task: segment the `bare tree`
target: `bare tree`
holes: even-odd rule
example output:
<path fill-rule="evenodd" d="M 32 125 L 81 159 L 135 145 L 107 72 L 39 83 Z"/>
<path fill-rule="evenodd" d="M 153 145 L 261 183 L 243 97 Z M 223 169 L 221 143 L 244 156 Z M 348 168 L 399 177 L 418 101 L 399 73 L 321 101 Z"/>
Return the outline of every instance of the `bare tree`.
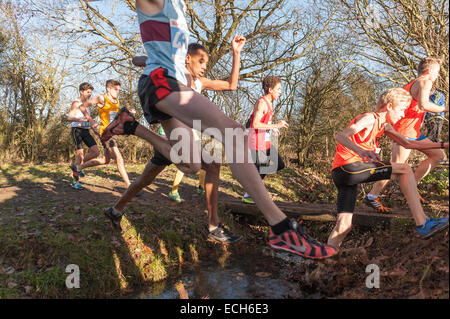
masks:
<path fill-rule="evenodd" d="M 416 76 L 417 65 L 421 58 L 427 56 L 440 57 L 443 61 L 441 77 L 437 84 L 439 90 L 443 91 L 448 97 L 449 83 L 449 56 L 448 52 L 449 32 L 448 0 L 334 0 L 329 3 L 340 9 L 341 19 L 341 27 L 350 30 L 349 37 L 354 43 L 359 45 L 359 58 L 352 59 L 353 63 L 374 75 L 384 78 L 393 83 L 404 84 Z"/>

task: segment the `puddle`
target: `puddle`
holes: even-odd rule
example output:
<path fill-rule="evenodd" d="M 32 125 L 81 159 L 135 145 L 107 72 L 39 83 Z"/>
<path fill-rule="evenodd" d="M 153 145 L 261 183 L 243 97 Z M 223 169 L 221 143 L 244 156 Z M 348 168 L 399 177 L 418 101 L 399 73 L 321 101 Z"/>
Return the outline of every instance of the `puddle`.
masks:
<path fill-rule="evenodd" d="M 290 258 L 276 252 L 276 258 L 271 257 L 275 254 L 269 253 L 265 253 L 258 256 L 230 256 L 226 261 L 221 263 L 217 260 L 213 260 L 206 262 L 202 262 L 190 269 L 183 269 L 183 273 L 179 277 L 169 281 L 155 283 L 151 292 L 141 294 L 136 298 L 145 299 L 179 299 L 181 294 L 191 299 L 199 299 L 203 298 L 216 299 L 237 299 L 272 298 L 276 299 L 291 298 L 298 298 L 302 296 L 301 292 L 297 291 L 298 285 L 279 278 L 282 271 L 283 263 L 280 263 L 280 259 L 286 260 Z M 299 260 L 288 260 L 289 262 L 299 262 Z"/>

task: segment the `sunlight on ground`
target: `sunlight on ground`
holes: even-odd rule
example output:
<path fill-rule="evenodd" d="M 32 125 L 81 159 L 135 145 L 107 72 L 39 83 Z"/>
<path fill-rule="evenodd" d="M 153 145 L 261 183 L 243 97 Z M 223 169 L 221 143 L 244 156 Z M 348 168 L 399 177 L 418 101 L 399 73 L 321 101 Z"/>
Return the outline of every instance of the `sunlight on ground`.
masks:
<path fill-rule="evenodd" d="M 17 192 L 20 191 L 20 188 L 16 187 L 7 187 L 9 188 L 2 189 L 1 192 L 0 199 L 0 203 L 2 203 L 7 201 L 17 196 Z"/>
<path fill-rule="evenodd" d="M 143 243 L 140 237 L 140 235 L 124 215 L 121 223 L 124 230 L 122 233 L 122 237 L 128 248 L 130 255 L 139 271 L 144 281 L 157 281 L 167 278 L 167 273 L 163 260 L 158 256 L 153 253 L 152 249 Z M 166 262 L 168 262 L 168 255 L 163 242 L 161 240 L 160 245 L 160 250 Z"/>
<path fill-rule="evenodd" d="M 123 274 L 120 263 L 120 260 L 117 255 L 116 251 L 114 251 L 113 254 L 113 258 L 117 274 L 122 292 L 126 290 L 128 286 L 128 282 L 127 282 L 125 277 Z"/>

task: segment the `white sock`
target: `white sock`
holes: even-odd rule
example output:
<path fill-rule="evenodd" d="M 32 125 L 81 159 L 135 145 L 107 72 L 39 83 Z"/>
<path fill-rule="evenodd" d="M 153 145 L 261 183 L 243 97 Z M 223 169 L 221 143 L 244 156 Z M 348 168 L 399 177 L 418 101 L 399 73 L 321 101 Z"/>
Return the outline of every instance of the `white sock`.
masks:
<path fill-rule="evenodd" d="M 218 228 L 218 226 L 214 226 L 211 228 L 209 228 L 209 232 L 211 232 Z"/>
<path fill-rule="evenodd" d="M 368 192 L 367 197 L 369 200 L 373 200 L 379 197 L 377 196 L 369 193 Z"/>
<path fill-rule="evenodd" d="M 246 192 L 244 195 L 244 198 L 248 198 L 249 196 L 250 195 Z"/>

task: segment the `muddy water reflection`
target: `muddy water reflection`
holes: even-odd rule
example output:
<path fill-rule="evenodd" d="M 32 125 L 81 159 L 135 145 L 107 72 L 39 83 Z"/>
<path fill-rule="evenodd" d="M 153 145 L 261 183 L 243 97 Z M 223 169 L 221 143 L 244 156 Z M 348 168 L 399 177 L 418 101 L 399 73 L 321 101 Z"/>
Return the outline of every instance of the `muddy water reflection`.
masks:
<path fill-rule="evenodd" d="M 279 263 L 279 259 L 267 256 L 259 255 L 261 256 L 241 256 L 229 257 L 224 263 L 217 260 L 213 260 L 208 262 L 203 262 L 190 269 L 185 269 L 179 277 L 169 282 L 154 283 L 158 286 L 150 292 L 142 294 L 139 298 L 150 299 L 174 299 L 182 297 L 187 297 L 195 299 L 205 298 L 216 299 L 239 299 L 262 298 L 301 298 L 301 293 L 297 291 L 297 285 L 282 279 L 281 273 L 283 265 Z"/>

